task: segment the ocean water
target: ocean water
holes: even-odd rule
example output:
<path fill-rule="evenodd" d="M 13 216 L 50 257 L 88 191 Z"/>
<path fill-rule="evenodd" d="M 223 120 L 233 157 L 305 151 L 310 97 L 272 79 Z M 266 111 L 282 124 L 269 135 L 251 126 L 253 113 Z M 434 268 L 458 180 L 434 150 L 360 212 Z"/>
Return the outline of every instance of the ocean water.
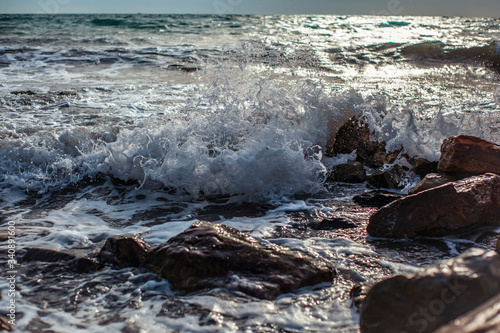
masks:
<path fill-rule="evenodd" d="M 369 239 L 363 229 L 373 209 L 354 206 L 352 196 L 370 190 L 366 185 L 324 184 L 327 169 L 354 158 L 354 154 L 327 158 L 324 153 L 328 137 L 353 115 L 366 118 L 375 138 L 386 142 L 389 150 L 403 149 L 402 153 L 437 161 L 442 140 L 456 134 L 470 134 L 500 143 L 500 19 L 484 18 L 358 16 L 119 15 L 0 15 L 0 230 L 5 235 L 9 224 L 16 224 L 16 247 L 19 257 L 29 247 L 53 249 L 80 255 L 94 255 L 110 235 L 139 235 L 156 247 L 200 219 L 231 225 L 264 241 L 288 246 L 331 261 L 344 272 L 331 284 L 305 288 L 272 301 L 263 301 L 222 289 L 184 295 L 171 290 L 168 282 L 138 270 L 108 268 L 92 274 L 68 274 L 48 268 L 46 264 L 19 265 L 16 278 L 17 332 L 30 332 L 246 332 L 357 332 L 357 313 L 348 295 L 355 283 L 370 283 L 398 273 L 410 272 L 437 259 L 457 254 L 462 248 L 492 246 L 476 239 L 392 242 Z M 339 216 L 357 225 L 355 229 L 315 230 L 309 224 Z M 1 281 L 0 314 L 7 313 L 8 285 L 5 269 Z M 408 174 L 402 194 L 420 179 L 415 175 Z M 2 254 L 7 261 L 6 238 L 3 234 Z"/>

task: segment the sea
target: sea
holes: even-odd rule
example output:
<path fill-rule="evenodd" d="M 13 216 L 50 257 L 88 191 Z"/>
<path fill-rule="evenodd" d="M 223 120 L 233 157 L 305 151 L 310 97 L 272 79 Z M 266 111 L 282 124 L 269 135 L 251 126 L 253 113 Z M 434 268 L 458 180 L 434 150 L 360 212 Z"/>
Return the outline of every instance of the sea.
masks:
<path fill-rule="evenodd" d="M 493 248 L 498 233 L 477 238 L 448 238 L 429 240 L 377 240 L 366 235 L 366 223 L 375 209 L 354 204 L 352 197 L 373 190 L 368 184 L 326 183 L 325 178 L 330 167 L 354 160 L 356 152 L 332 157 L 325 153 L 328 140 L 351 116 L 366 120 L 374 139 L 386 142 L 387 151 L 402 150 L 395 163 L 408 166 L 408 156 L 438 161 L 442 139 L 468 133 L 500 144 L 500 18 L 400 16 L 272 15 L 136 15 L 0 15 L 0 230 L 1 236 L 0 315 L 7 318 L 15 301 L 14 332 L 358 332 L 359 315 L 351 292 L 356 286 L 367 285 L 396 274 L 412 273 L 423 265 L 455 255 L 470 247 Z M 106 267 L 96 272 L 78 274 L 51 263 L 21 261 L 27 248 L 51 249 L 80 256 L 95 257 L 107 238 L 116 235 L 140 235 L 154 248 L 199 220 L 229 225 L 265 242 L 287 246 L 334 264 L 340 272 L 333 282 L 304 288 L 264 301 L 223 287 L 186 294 L 172 289 L 168 282 L 149 272 L 135 268 Z M 409 171 L 397 193 L 404 194 L 421 179 Z M 318 228 L 324 220 L 343 221 L 338 227 Z"/>

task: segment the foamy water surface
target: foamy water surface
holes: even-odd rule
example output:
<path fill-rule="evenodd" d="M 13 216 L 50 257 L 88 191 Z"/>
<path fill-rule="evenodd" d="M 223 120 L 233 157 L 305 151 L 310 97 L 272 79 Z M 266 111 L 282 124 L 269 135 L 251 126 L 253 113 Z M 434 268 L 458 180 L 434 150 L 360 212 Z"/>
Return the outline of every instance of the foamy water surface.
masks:
<path fill-rule="evenodd" d="M 183 295 L 171 290 L 168 282 L 142 270 L 109 268 L 90 274 L 67 273 L 40 263 L 18 268 L 17 331 L 94 332 L 357 332 L 357 315 L 348 293 L 355 284 L 373 282 L 394 274 L 414 271 L 419 266 L 456 253 L 457 249 L 487 245 L 456 239 L 414 244 L 388 243 L 367 239 L 363 229 L 372 210 L 354 206 L 352 196 L 369 190 L 366 185 L 324 184 L 327 169 L 334 165 L 355 159 L 354 154 L 326 158 L 324 149 L 329 136 L 353 115 L 366 118 L 375 138 L 386 141 L 389 150 L 403 149 L 398 164 L 406 164 L 403 154 L 437 160 L 442 139 L 456 134 L 470 134 L 500 143 L 499 19 L 472 18 L 341 16 L 48 15 L 0 16 L 0 205 L 3 231 L 9 222 L 15 222 L 17 251 L 33 247 L 58 250 L 80 255 L 94 255 L 110 235 L 139 235 L 156 247 L 201 219 L 230 225 L 259 239 L 300 250 L 334 263 L 342 271 L 333 283 L 305 288 L 269 302 L 221 289 Z M 357 226 L 353 231 L 309 231 L 308 222 L 345 215 Z M 8 302 L 8 282 L 1 278 L 0 315 Z M 419 178 L 409 174 L 403 194 Z"/>

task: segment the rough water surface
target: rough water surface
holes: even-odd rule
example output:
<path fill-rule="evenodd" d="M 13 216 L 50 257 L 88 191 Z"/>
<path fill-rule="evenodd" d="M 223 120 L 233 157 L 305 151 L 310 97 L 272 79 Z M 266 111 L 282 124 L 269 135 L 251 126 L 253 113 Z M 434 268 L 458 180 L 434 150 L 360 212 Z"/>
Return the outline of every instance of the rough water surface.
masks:
<path fill-rule="evenodd" d="M 52 15 L 0 15 L 0 235 L 2 264 L 8 260 L 8 227 L 15 224 L 16 264 L 16 332 L 358 332 L 358 314 L 353 300 L 356 288 L 456 255 L 471 247 L 493 249 L 498 232 L 494 230 L 464 237 L 408 240 L 384 240 L 367 237 L 366 226 L 375 208 L 357 206 L 352 197 L 373 189 L 368 184 L 324 183 L 329 168 L 356 159 L 352 153 L 327 158 L 324 150 L 330 135 L 353 116 L 364 118 L 376 140 L 384 140 L 388 151 L 402 150 L 396 163 L 406 167 L 405 155 L 437 161 L 442 140 L 461 133 L 500 143 L 499 19 L 483 18 L 340 16 Z M 77 256 L 96 256 L 108 236 L 138 235 L 155 248 L 198 221 L 211 221 L 233 227 L 262 241 L 298 250 L 333 265 L 339 270 L 332 283 L 306 287 L 267 301 L 221 287 L 185 294 L 172 290 L 168 281 L 142 269 L 110 267 L 87 272 L 61 261 L 22 261 L 22 257 L 30 247 L 57 250 Z M 9 286 L 7 268 L 0 274 L 0 315 L 7 315 Z M 403 194 L 421 178 L 408 173 L 397 192 Z"/>

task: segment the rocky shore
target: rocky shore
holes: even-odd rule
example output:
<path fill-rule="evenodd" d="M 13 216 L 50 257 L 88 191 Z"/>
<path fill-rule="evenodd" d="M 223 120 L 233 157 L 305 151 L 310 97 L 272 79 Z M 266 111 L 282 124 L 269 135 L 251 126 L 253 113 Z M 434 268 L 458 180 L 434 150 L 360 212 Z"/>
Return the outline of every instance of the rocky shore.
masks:
<path fill-rule="evenodd" d="M 88 274 L 110 267 L 137 269 L 157 279 L 166 279 L 175 291 L 186 294 L 218 288 L 264 300 L 271 300 L 304 287 L 332 285 L 341 279 L 349 280 L 353 287 L 350 294 L 353 308 L 360 313 L 360 329 L 362 333 L 383 332 L 497 332 L 500 328 L 500 256 L 496 251 L 476 248 L 465 250 L 455 256 L 424 267 L 412 274 L 391 276 L 375 284 L 368 284 L 356 280 L 355 273 L 340 269 L 320 258 L 254 237 L 222 224 L 200 221 L 158 246 L 153 248 L 138 236 L 115 236 L 107 239 L 99 252 L 84 256 L 43 249 L 27 249 L 21 261 L 26 263 L 45 262 L 45 271 L 58 272 L 62 269 L 79 274 Z M 387 153 L 385 144 L 371 140 L 367 125 L 353 117 L 337 133 L 326 150 L 331 156 L 356 152 L 356 161 L 335 166 L 327 173 L 326 182 L 365 183 L 374 190 L 352 197 L 354 214 L 367 214 L 366 223 L 348 217 L 348 207 L 344 206 L 344 216 L 318 220 L 310 217 L 298 217 L 294 232 L 295 237 L 310 237 L 329 231 L 329 237 L 335 237 L 334 231 L 340 231 L 344 237 L 358 240 L 362 238 L 379 242 L 400 239 L 430 242 L 451 236 L 458 238 L 489 231 L 500 226 L 500 146 L 475 137 L 461 135 L 445 139 L 441 148 L 441 157 L 438 163 L 404 155 L 401 150 Z M 420 175 L 423 180 L 404 195 L 392 191 L 402 188 L 405 179 L 412 173 Z M 258 210 L 246 207 L 238 208 L 244 215 Z M 285 236 L 289 231 L 276 229 L 276 236 Z M 208 218 L 221 212 L 206 212 Z M 258 206 L 264 210 L 272 207 Z"/>

